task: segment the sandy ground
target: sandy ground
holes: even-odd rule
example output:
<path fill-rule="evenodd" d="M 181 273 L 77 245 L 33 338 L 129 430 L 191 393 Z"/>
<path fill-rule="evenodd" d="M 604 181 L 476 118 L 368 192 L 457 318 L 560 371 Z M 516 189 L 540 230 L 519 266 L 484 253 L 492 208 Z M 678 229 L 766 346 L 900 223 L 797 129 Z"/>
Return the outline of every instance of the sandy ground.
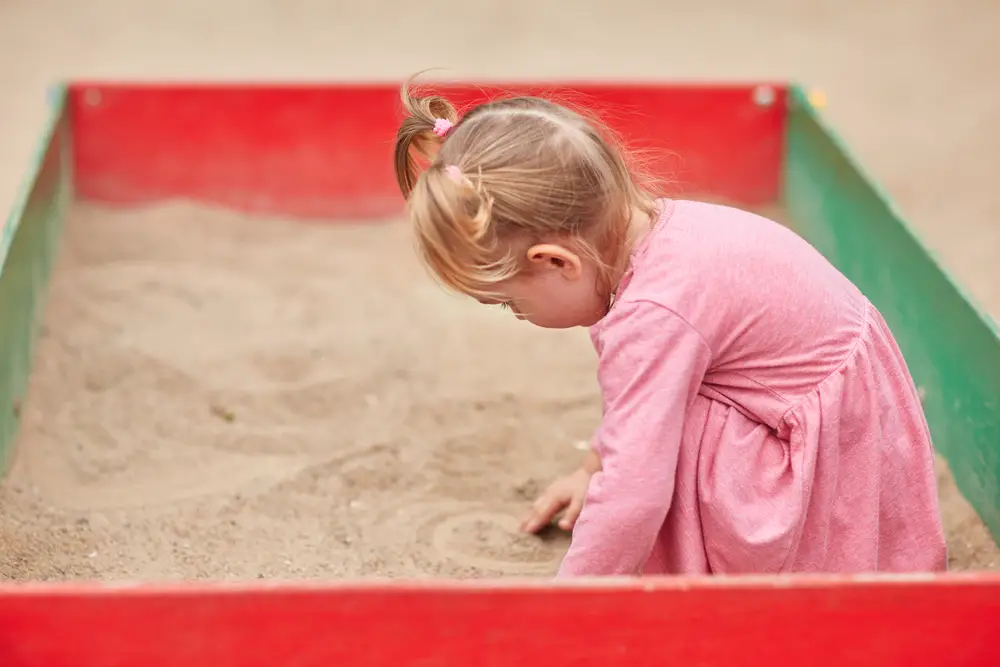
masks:
<path fill-rule="evenodd" d="M 0 577 L 142 579 L 367 576 L 456 577 L 552 575 L 569 541 L 556 530 L 540 539 L 517 532 L 518 520 L 544 484 L 577 465 L 600 411 L 592 348 L 584 330 L 544 331 L 440 290 L 418 265 L 404 222 L 335 227 L 256 219 L 182 203 L 140 211 L 110 212 L 80 205 L 72 216 L 51 292 L 14 467 L 0 493 Z M 999 551 L 942 466 L 940 480 L 953 569 L 1000 568 Z"/>
<path fill-rule="evenodd" d="M 65 250 L 54 279 L 14 466 L 0 498 L 0 577 L 211 578 L 544 574 L 553 572 L 567 543 L 564 535 L 546 541 L 517 533 L 517 522 L 542 484 L 580 461 L 574 443 L 589 438 L 599 414 L 592 351 L 585 331 L 540 332 L 506 314 L 447 294 L 432 282 L 417 262 L 405 224 L 332 228 L 247 218 L 181 204 L 108 216 L 81 208 L 68 226 Z"/>
<path fill-rule="evenodd" d="M 157 303 L 184 322 L 196 308 L 193 272 L 179 265 L 171 291 L 141 299 L 118 285 L 120 267 L 108 265 L 77 287 L 103 306 L 109 319 L 94 317 L 86 301 L 63 303 L 66 318 L 79 316 L 75 340 L 50 332 L 40 347 L 64 367 L 40 370 L 33 392 L 38 407 L 77 391 L 90 402 L 61 401 L 44 411 L 59 416 L 46 425 L 29 405 L 26 420 L 38 445 L 20 452 L 19 475 L 3 488 L 4 527 L 0 541 L 0 574 L 28 577 L 225 575 L 203 553 L 213 549 L 233 577 L 368 571 L 377 573 L 549 571 L 565 542 L 511 542 L 504 512 L 483 515 L 483 490 L 489 507 L 519 506 L 551 472 L 576 459 L 571 443 L 593 427 L 588 383 L 496 386 L 487 397 L 475 389 L 487 371 L 471 360 L 449 389 L 449 399 L 505 417 L 483 434 L 536 457 L 528 468 L 515 452 L 497 457 L 490 478 L 459 467 L 433 480 L 411 472 L 424 462 L 418 448 L 389 437 L 390 427 L 407 414 L 415 433 L 432 418 L 457 452 L 470 447 L 470 425 L 434 407 L 433 370 L 386 399 L 346 386 L 350 379 L 323 357 L 322 334 L 343 321 L 308 309 L 310 286 L 283 283 L 291 312 L 281 312 L 275 289 L 219 271 L 208 278 L 232 343 L 185 363 L 167 350 L 172 339 L 195 340 L 197 329 L 131 330 L 126 311 L 147 312 Z M 703 4 L 670 0 L 581 1 L 569 13 L 561 0 L 428 4 L 381 1 L 350 3 L 325 0 L 0 0 L 0 211 L 9 209 L 43 123 L 45 85 L 61 78 L 398 79 L 420 68 L 440 66 L 472 78 L 794 78 L 823 87 L 832 103 L 826 113 L 945 264 L 990 313 L 1000 316 L 1000 191 L 993 183 L 1000 153 L 1000 92 L 994 84 L 1000 5 L 990 0 L 896 0 L 870 5 L 829 0 L 715 0 Z M 374 563 L 359 535 L 342 531 L 357 519 L 383 521 L 371 506 L 372 480 L 399 485 L 404 475 L 415 497 L 439 498 L 385 524 L 383 538 L 421 545 L 403 562 Z M 273 323 L 278 316 L 298 321 L 299 351 L 320 348 L 310 360 L 255 351 L 246 330 Z M 357 433 L 325 431 L 326 442 L 299 433 L 297 424 L 346 414 L 337 428 L 366 424 L 369 449 L 343 453 Z M 566 377 L 593 378 L 563 354 L 583 341 L 536 337 L 527 349 L 547 360 L 566 359 Z M 432 310 L 442 337 L 467 315 L 429 293 L 416 302 Z M 72 420 L 90 425 L 75 443 L 89 453 L 72 459 L 48 456 Z M 953 556 L 978 568 L 975 528 L 952 540 Z M 144 241 L 118 249 L 122 257 L 194 260 L 192 256 L 146 255 Z M 362 355 L 372 344 L 334 328 L 344 349 Z M 246 313 L 224 295 L 229 289 L 271 309 Z M 138 488 L 158 510 L 139 513 L 124 502 Z M 490 321 L 490 335 L 515 340 L 529 331 Z M 466 559 L 486 552 L 516 554 L 515 563 Z M 956 500 L 949 525 L 976 525 Z M 212 384 L 201 386 L 191 380 L 192 369 L 211 370 Z M 123 432 L 148 445 L 137 452 L 120 445 Z M 323 467 L 357 471 L 355 479 L 325 475 Z M 539 421 L 539 404 L 562 419 Z M 531 442 L 513 441 L 513 433 L 534 432 Z M 471 355 L 456 336 L 452 353 Z M 386 377 L 370 377 L 361 386 L 377 387 Z M 393 334 L 409 331 L 402 316 Z M 85 238 L 77 261 L 87 261 Z M 201 433 L 217 433 L 207 445 Z"/>

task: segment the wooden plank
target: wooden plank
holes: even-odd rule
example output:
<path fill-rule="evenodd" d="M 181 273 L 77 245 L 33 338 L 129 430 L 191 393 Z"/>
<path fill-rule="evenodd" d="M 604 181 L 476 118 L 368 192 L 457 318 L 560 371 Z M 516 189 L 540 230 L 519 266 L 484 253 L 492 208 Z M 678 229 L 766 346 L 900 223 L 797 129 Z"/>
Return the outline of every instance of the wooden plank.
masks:
<path fill-rule="evenodd" d="M 583 582 L 557 586 L 544 583 L 390 583 L 206 585 L 139 587 L 77 585 L 0 588 L 0 663 L 7 667 L 177 667 L 328 667 L 339 664 L 360 667 L 440 666 L 523 667 L 674 665 L 705 667 L 798 666 L 824 667 L 963 666 L 1000 664 L 1000 647 L 994 635 L 1000 624 L 1000 576 L 950 576 L 867 580 L 859 578 L 677 579 Z"/>
<path fill-rule="evenodd" d="M 32 359 L 36 329 L 39 322 L 43 300 L 62 227 L 62 219 L 70 190 L 69 155 L 69 130 L 65 112 L 65 89 L 61 85 L 53 90 L 49 122 L 45 133 L 40 140 L 34 162 L 25 175 L 21 192 L 0 233 L 0 476 L 5 473 L 11 458 L 14 438 L 19 424 L 20 406 L 26 392 Z"/>
<path fill-rule="evenodd" d="M 279 85 L 94 83 L 76 83 L 71 89 L 77 193 L 83 198 L 118 204 L 140 204 L 167 198 L 192 198 L 251 212 L 281 214 L 307 218 L 375 218 L 400 213 L 403 204 L 392 173 L 391 148 L 401 116 L 398 84 Z M 509 85 L 438 87 L 465 105 L 496 96 L 503 91 L 536 93 L 596 109 L 629 146 L 650 156 L 649 168 L 675 193 L 713 193 L 750 206 L 772 202 L 777 198 L 785 116 L 783 86 L 771 86 L 767 105 L 758 104 L 755 85 L 576 84 L 513 84 Z"/>

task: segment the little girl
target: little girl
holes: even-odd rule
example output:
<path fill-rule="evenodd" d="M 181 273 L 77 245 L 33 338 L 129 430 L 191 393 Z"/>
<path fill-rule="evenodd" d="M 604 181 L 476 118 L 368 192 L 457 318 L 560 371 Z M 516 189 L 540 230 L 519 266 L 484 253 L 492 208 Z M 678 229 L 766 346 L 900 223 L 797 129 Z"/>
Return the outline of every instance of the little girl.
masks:
<path fill-rule="evenodd" d="M 486 303 L 508 307 L 517 318 L 547 328 L 589 327 L 598 354 L 603 416 L 586 463 L 577 473 L 556 483 L 537 504 L 524 529 L 535 531 L 570 504 L 562 525 L 574 533 L 558 576 L 812 572 L 934 571 L 946 568 L 946 550 L 938 507 L 931 441 L 915 387 L 886 322 L 862 293 L 805 241 L 773 221 L 728 206 L 655 198 L 596 123 L 560 105 L 529 96 L 477 105 L 460 120 L 451 104 L 439 96 L 415 97 L 403 86 L 406 111 L 395 145 L 395 168 L 424 261 L 446 286 Z M 430 163 L 418 170 L 418 156 Z"/>

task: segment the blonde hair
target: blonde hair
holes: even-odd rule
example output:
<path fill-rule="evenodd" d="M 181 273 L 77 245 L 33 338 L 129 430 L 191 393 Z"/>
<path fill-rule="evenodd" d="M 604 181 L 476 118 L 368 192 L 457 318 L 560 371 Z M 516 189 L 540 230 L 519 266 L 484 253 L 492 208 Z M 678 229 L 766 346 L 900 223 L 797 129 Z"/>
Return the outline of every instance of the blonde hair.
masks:
<path fill-rule="evenodd" d="M 524 254 L 517 252 L 518 245 L 556 236 L 570 241 L 597 264 L 605 281 L 627 258 L 625 244 L 633 211 L 640 210 L 653 216 L 654 200 L 627 164 L 619 143 L 593 118 L 539 97 L 521 96 L 495 100 L 474 107 L 459 120 L 455 107 L 443 97 L 432 95 L 420 97 L 411 91 L 412 79 L 404 84 L 400 93 L 407 116 L 399 128 L 395 144 L 395 171 L 416 235 L 418 249 L 431 271 L 448 287 L 479 298 L 493 298 L 491 286 L 517 273 L 523 265 Z M 444 139 L 434 134 L 435 123 L 442 118 L 454 124 Z M 420 172 L 416 157 L 423 157 L 431 164 Z"/>

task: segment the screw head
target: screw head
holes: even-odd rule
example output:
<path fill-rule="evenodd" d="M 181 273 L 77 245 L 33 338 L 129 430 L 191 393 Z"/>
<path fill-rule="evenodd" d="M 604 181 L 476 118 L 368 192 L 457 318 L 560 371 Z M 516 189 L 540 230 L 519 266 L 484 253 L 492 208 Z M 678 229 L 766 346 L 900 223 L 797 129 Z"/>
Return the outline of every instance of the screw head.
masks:
<path fill-rule="evenodd" d="M 753 101 L 759 106 L 769 107 L 775 102 L 776 94 L 773 87 L 768 85 L 761 85 L 755 87 L 753 91 Z"/>

